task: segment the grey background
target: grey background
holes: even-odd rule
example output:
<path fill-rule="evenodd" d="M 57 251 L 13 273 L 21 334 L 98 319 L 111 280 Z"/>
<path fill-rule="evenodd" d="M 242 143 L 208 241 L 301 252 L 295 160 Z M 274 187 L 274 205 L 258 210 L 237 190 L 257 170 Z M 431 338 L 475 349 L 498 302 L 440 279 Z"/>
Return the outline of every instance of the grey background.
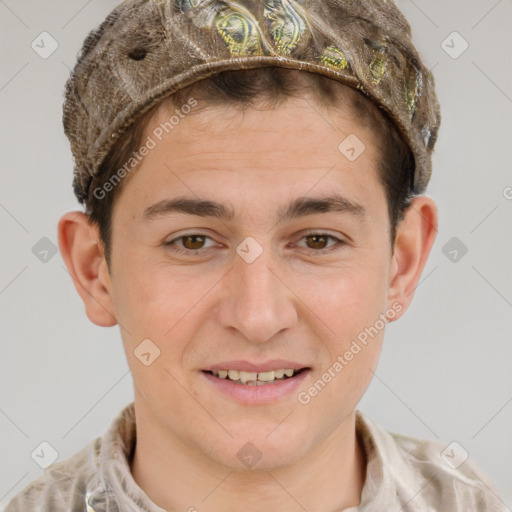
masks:
<path fill-rule="evenodd" d="M 512 202 L 511 148 L 512 142 L 512 0 L 398 0 L 398 4 L 411 23 L 415 41 L 435 76 L 444 120 L 434 160 L 434 173 L 428 192 L 439 205 L 440 223 L 438 236 L 409 312 L 398 322 L 388 325 L 380 367 L 359 408 L 388 430 L 447 443 L 457 440 L 469 453 L 471 458 L 495 481 L 508 507 L 512 507 L 512 345 L 510 341 L 512 318 L 511 262 Z M 3 263 L 0 268 L 1 351 L 0 443 L 1 449 L 0 501 L 1 505 L 43 472 L 30 455 L 43 440 L 49 442 L 64 460 L 105 431 L 114 415 L 133 398 L 132 383 L 117 327 L 103 329 L 89 322 L 59 253 L 42 263 L 31 249 L 44 237 L 57 244 L 57 221 L 63 212 L 80 208 L 71 191 L 72 163 L 68 142 L 61 128 L 62 89 L 85 37 L 118 2 L 111 0 L 0 0 L 0 139 L 2 143 L 0 206 Z M 49 32 L 60 47 L 44 60 L 30 46 L 43 30 Z M 469 252 L 452 263 L 442 250 L 456 236 Z M 446 37 L 456 30 L 470 45 L 457 60 L 446 53 L 441 44 L 453 54 L 463 48 L 459 36 Z"/>

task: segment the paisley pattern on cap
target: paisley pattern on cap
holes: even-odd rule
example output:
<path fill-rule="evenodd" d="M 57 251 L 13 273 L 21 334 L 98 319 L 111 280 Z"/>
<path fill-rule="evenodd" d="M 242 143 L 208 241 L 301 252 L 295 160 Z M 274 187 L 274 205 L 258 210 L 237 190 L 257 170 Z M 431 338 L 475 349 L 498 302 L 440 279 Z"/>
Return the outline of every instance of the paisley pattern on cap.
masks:
<path fill-rule="evenodd" d="M 99 174 L 102 163 L 115 142 L 140 115 L 167 95 L 198 80 L 229 70 L 277 66 L 320 74 L 359 90 L 387 112 L 415 156 L 414 193 L 422 193 L 426 188 L 432 171 L 431 154 L 437 139 L 440 115 L 432 73 L 425 67 L 413 43 L 409 24 L 392 0 L 208 0 L 124 0 L 110 14 L 103 24 L 89 34 L 72 74 L 67 82 L 63 116 L 64 131 L 70 141 L 75 162 L 73 187 L 79 202 L 90 201 L 92 180 Z"/>
<path fill-rule="evenodd" d="M 266 45 L 257 20 L 250 11 L 243 6 L 234 2 L 191 0 L 177 0 L 180 11 L 186 14 L 198 28 L 207 29 L 218 32 L 228 47 L 231 54 L 236 56 L 249 55 L 264 55 L 270 53 L 264 49 Z"/>
<path fill-rule="evenodd" d="M 258 16 L 238 2 L 210 0 L 176 0 L 180 10 L 190 18 L 195 26 L 205 29 L 217 30 L 233 56 L 250 56 L 268 55 L 276 52 L 283 56 L 291 56 L 301 41 L 308 41 L 314 34 L 306 9 L 298 1 L 288 0 L 262 0 L 262 22 L 266 22 L 267 27 L 275 45 L 275 51 L 269 51 L 265 36 L 258 21 Z M 373 51 L 374 57 L 367 66 L 372 83 L 378 85 L 389 70 L 388 47 L 390 42 L 389 37 L 382 35 L 375 39 L 364 38 L 365 44 Z M 404 101 L 411 120 L 415 113 L 421 82 L 421 74 L 408 65 L 404 73 Z M 329 43 L 319 55 L 318 62 L 336 70 L 351 71 L 351 66 L 343 51 L 335 45 Z"/>
<path fill-rule="evenodd" d="M 220 15 L 216 22 L 217 29 L 223 39 L 229 47 L 231 54 L 236 55 L 262 55 L 261 37 L 256 25 L 251 19 L 239 12 L 229 12 L 225 14 Z"/>
<path fill-rule="evenodd" d="M 348 63 L 342 50 L 333 45 L 329 45 L 320 56 L 320 61 L 326 65 L 334 69 L 341 70 L 349 69 L 350 67 L 349 63 Z"/>
<path fill-rule="evenodd" d="M 263 16 L 270 22 L 270 31 L 280 53 L 285 56 L 289 55 L 297 46 L 299 42 L 306 35 L 307 23 L 306 19 L 307 15 L 297 2 L 293 2 L 289 0 L 267 0 L 264 4 Z M 302 10 L 302 15 L 298 12 Z"/>
<path fill-rule="evenodd" d="M 388 58 L 387 56 L 389 40 L 388 36 L 382 36 L 375 40 L 369 39 L 365 39 L 365 43 L 372 49 L 375 54 L 375 56 L 370 63 L 369 67 L 372 80 L 375 84 L 379 84 L 382 79 L 385 75 L 388 68 Z"/>
<path fill-rule="evenodd" d="M 180 11 L 184 13 L 187 13 L 195 9 L 201 5 L 207 3 L 202 0 L 177 0 L 177 5 Z M 156 3 L 160 3 L 162 4 L 166 3 L 165 0 L 152 0 Z"/>
<path fill-rule="evenodd" d="M 412 66 L 406 66 L 404 73 L 404 87 L 405 101 L 411 120 L 413 118 L 416 111 L 417 103 L 419 94 L 419 90 L 421 90 L 422 81 L 422 77 L 421 73 L 417 72 Z"/>
<path fill-rule="evenodd" d="M 387 67 L 387 60 L 379 57 L 375 57 L 370 64 L 370 72 L 372 76 L 373 81 L 377 84 L 380 82 L 386 71 Z"/>

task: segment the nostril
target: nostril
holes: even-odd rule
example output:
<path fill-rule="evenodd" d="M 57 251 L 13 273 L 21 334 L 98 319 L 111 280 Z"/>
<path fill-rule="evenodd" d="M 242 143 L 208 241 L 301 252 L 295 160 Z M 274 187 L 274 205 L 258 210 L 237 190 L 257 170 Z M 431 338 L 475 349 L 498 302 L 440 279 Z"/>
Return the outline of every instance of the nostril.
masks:
<path fill-rule="evenodd" d="M 133 60 L 138 61 L 142 60 L 146 57 L 148 52 L 145 48 L 137 47 L 129 51 L 128 56 Z"/>

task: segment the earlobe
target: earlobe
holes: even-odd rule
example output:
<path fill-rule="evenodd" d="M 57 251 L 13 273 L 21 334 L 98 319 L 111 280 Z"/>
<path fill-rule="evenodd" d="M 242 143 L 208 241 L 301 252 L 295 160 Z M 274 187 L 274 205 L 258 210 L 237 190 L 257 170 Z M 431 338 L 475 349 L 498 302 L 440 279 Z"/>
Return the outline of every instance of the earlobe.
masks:
<path fill-rule="evenodd" d="M 58 240 L 60 252 L 77 291 L 83 301 L 88 318 L 95 324 L 100 326 L 109 327 L 117 324 L 113 309 L 110 278 L 104 256 L 97 227 L 90 222 L 87 215 L 78 211 L 65 213 L 60 219 L 58 225 Z"/>
<path fill-rule="evenodd" d="M 437 234 L 438 222 L 437 207 L 433 199 L 427 196 L 419 196 L 414 198 L 410 205 L 404 212 L 404 218 L 397 228 L 397 233 L 390 271 L 390 282 L 388 294 L 388 308 L 395 303 L 400 303 L 402 307 L 399 315 L 395 316 L 395 320 L 402 316 L 411 302 L 416 288 L 420 279 Z"/>

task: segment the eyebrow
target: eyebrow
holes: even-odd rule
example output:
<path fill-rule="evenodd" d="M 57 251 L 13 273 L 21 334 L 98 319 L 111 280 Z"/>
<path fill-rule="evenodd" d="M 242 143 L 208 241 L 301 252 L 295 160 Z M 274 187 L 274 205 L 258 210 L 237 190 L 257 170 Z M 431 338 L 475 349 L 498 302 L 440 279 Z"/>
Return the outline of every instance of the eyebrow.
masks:
<path fill-rule="evenodd" d="M 277 214 L 276 223 L 316 214 L 335 212 L 350 214 L 363 219 L 367 214 L 366 209 L 359 203 L 337 194 L 332 194 L 325 197 L 304 197 L 298 198 L 280 208 Z M 145 209 L 143 216 L 144 222 L 175 213 L 179 213 L 203 217 L 210 217 L 228 221 L 234 218 L 235 212 L 231 207 L 215 201 L 209 200 L 185 197 L 178 197 L 171 200 L 162 200 Z"/>

